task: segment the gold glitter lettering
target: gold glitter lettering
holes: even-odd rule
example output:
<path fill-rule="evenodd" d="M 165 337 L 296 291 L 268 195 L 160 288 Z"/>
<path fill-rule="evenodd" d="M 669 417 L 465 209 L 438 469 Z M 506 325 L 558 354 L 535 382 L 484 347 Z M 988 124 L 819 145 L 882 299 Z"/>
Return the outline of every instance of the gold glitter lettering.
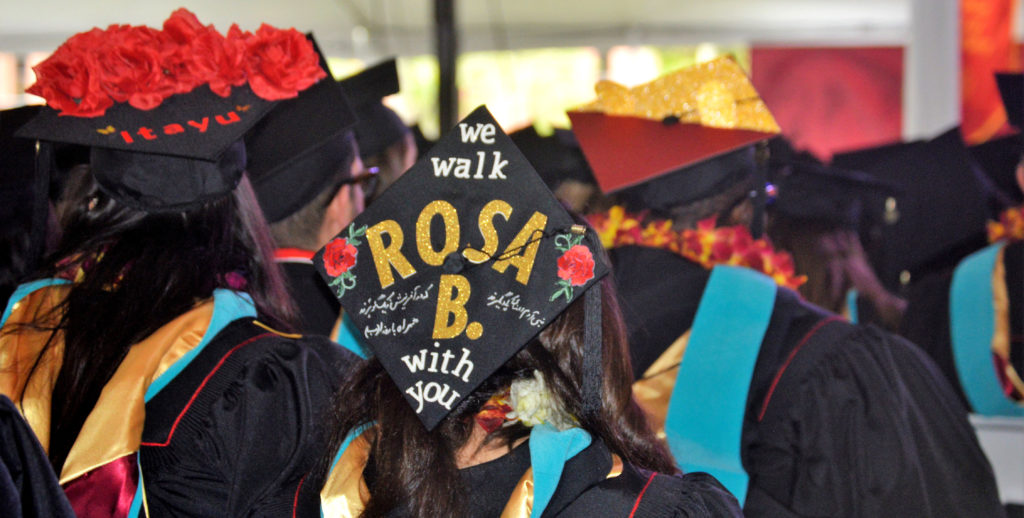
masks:
<path fill-rule="evenodd" d="M 395 282 L 391 270 L 392 266 L 404 279 L 416 273 L 413 267 L 400 251 L 404 240 L 403 233 L 398 223 L 393 220 L 384 220 L 367 229 L 366 238 L 371 252 L 382 289 L 387 287 Z M 390 243 L 386 248 L 383 243 L 382 234 L 387 234 L 390 238 Z"/>
<path fill-rule="evenodd" d="M 493 268 L 503 274 L 509 265 L 517 268 L 516 280 L 522 284 L 527 286 L 540 243 L 540 238 L 546 226 L 547 216 L 539 212 L 535 212 L 519 232 L 501 255 L 499 259 L 494 262 Z"/>
<path fill-rule="evenodd" d="M 439 282 L 438 297 L 433 334 L 433 339 L 451 339 L 461 334 L 467 325 L 468 317 L 465 307 L 470 295 L 470 285 L 468 280 L 461 275 L 449 274 L 442 274 Z M 457 292 L 453 298 L 453 289 Z"/>
<path fill-rule="evenodd" d="M 416 225 L 416 239 L 417 249 L 422 260 L 429 265 L 438 266 L 442 265 L 446 257 L 451 253 L 457 251 L 460 232 L 460 228 L 456 208 L 446 201 L 442 200 L 437 200 L 426 205 L 419 215 Z M 445 243 L 441 251 L 435 251 L 432 246 L 431 237 L 431 222 L 435 215 L 441 215 L 444 223 L 445 233 Z"/>
<path fill-rule="evenodd" d="M 478 220 L 478 224 L 481 234 L 484 239 L 484 244 L 482 250 L 477 250 L 470 248 L 466 248 L 462 253 L 465 258 L 472 263 L 479 264 L 491 258 L 497 250 L 498 244 L 498 234 L 494 226 L 493 220 L 495 215 L 499 214 L 503 216 L 506 222 L 511 215 L 513 210 L 508 203 L 502 200 L 492 200 L 485 205 L 481 210 Z"/>

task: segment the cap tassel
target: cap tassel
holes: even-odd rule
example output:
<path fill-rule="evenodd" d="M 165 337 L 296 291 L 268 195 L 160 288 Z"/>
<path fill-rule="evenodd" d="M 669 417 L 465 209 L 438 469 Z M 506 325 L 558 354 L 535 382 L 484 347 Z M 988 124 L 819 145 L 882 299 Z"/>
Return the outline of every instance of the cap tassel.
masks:
<path fill-rule="evenodd" d="M 35 170 L 33 192 L 32 216 L 29 251 L 27 255 L 26 272 L 33 271 L 42 259 L 46 252 L 47 231 L 49 215 L 49 188 L 51 172 L 55 162 L 55 152 L 51 143 L 36 141 Z"/>
<path fill-rule="evenodd" d="M 602 407 L 602 376 L 603 372 L 602 349 L 602 288 L 599 281 L 584 293 L 585 314 L 584 327 L 584 349 L 582 386 L 583 396 L 583 412 L 582 419 L 589 420 L 598 418 Z"/>

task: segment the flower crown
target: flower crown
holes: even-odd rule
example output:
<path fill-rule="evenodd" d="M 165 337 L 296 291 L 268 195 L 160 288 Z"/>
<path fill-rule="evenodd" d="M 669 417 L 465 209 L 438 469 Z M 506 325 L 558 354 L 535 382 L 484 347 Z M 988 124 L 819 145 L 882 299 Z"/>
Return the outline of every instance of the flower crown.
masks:
<path fill-rule="evenodd" d="M 172 13 L 159 30 L 144 26 L 112 25 L 105 29 L 97 28 L 72 36 L 49 57 L 34 68 L 37 80 L 26 92 L 45 98 L 49 106 L 63 115 L 82 117 L 98 117 L 116 103 L 128 103 L 139 110 L 152 110 L 172 95 L 187 93 L 205 84 L 220 97 L 228 97 L 232 87 L 248 84 L 255 95 L 269 101 L 291 98 L 326 76 L 311 42 L 295 29 L 280 29 L 264 24 L 255 32 L 243 31 L 233 24 L 225 37 L 211 25 L 202 25 L 193 13 L 183 8 Z"/>
<path fill-rule="evenodd" d="M 764 239 L 753 239 L 745 226 L 715 227 L 715 217 L 700 221 L 695 229 L 688 229 L 678 232 L 672 229 L 672 221 L 666 220 L 644 222 L 644 216 L 628 214 L 622 206 L 614 206 L 608 212 L 589 216 L 588 220 L 600 237 L 604 247 L 608 249 L 629 245 L 638 245 L 668 250 L 693 261 L 709 269 L 718 264 L 748 267 L 769 276 L 780 286 L 796 289 L 807 281 L 806 276 L 796 274 L 792 258 L 788 253 L 775 251 L 771 244 Z"/>

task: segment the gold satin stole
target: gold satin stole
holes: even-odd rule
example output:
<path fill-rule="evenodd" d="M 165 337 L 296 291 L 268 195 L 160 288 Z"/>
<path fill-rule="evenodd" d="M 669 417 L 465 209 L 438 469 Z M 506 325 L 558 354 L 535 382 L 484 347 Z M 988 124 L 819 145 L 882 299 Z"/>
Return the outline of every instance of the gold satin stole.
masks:
<path fill-rule="evenodd" d="M 212 318 L 214 300 L 208 299 L 165 325 L 148 337 L 132 347 L 102 391 L 92 412 L 88 415 L 63 467 L 58 481 L 63 484 L 123 456 L 138 452 L 145 417 L 144 396 L 150 384 L 187 353 L 200 343 Z M 11 398 L 20 409 L 44 448 L 48 449 L 52 392 L 63 357 L 63 337 L 59 334 L 55 337 L 56 343 L 40 358 L 34 373 L 28 378 L 33 365 L 50 336 L 50 332 L 23 327 L 16 332 L 0 334 L 0 392 Z M 14 306 L 8 325 L 31 323 L 37 315 L 46 315 L 64 299 L 69 288 L 65 284 L 40 289 L 28 295 Z"/>
<path fill-rule="evenodd" d="M 633 392 L 634 398 L 647 415 L 649 424 L 659 439 L 665 440 L 665 423 L 669 403 L 683 357 L 685 353 L 690 335 L 689 329 L 673 342 L 645 372 L 642 378 L 633 383 Z"/>

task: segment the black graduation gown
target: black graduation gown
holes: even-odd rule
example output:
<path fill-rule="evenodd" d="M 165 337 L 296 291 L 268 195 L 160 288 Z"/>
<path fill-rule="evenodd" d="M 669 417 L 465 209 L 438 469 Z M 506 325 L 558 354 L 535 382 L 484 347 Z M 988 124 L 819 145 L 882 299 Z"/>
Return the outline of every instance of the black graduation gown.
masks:
<path fill-rule="evenodd" d="M 357 357 L 323 337 L 288 338 L 268 332 L 246 318 L 230 323 L 171 383 L 147 404 L 139 462 L 147 469 L 144 484 L 148 509 L 151 516 L 294 516 L 297 493 L 328 443 L 324 423 L 330 420 L 331 400 L 344 374 Z"/>
<path fill-rule="evenodd" d="M 801 300 L 794 292 L 779 287 L 769 326 L 763 339 L 748 392 L 742 434 L 741 459 L 751 481 L 743 511 L 749 516 L 1002 516 L 993 473 L 968 421 L 965 407 L 928 357 L 907 341 L 874 328 L 853 325 Z M 698 265 L 666 250 L 629 246 L 610 251 L 630 337 L 634 371 L 640 376 L 692 323 L 710 272 Z"/>
<path fill-rule="evenodd" d="M 910 285 L 907 296 L 908 304 L 900 332 L 905 337 L 921 347 L 935 362 L 954 388 L 962 402 L 967 405 L 967 399 L 960 382 L 953 356 L 950 325 L 950 291 L 954 270 L 949 268 L 930 273 Z M 1010 345 L 1010 361 L 1017 373 L 1024 373 L 1024 308 L 1024 257 L 1024 242 L 1017 242 L 1005 246 L 1003 261 L 1009 303 Z"/>
<path fill-rule="evenodd" d="M 305 334 L 329 336 L 339 318 L 341 311 L 340 303 L 311 263 L 297 262 L 279 262 L 286 277 L 289 292 L 300 310 L 301 326 L 300 331 Z"/>
<path fill-rule="evenodd" d="M 74 514 L 59 484 L 47 457 L 31 429 L 9 398 L 0 394 L 0 507 L 3 516 L 13 518 L 73 518 Z"/>

